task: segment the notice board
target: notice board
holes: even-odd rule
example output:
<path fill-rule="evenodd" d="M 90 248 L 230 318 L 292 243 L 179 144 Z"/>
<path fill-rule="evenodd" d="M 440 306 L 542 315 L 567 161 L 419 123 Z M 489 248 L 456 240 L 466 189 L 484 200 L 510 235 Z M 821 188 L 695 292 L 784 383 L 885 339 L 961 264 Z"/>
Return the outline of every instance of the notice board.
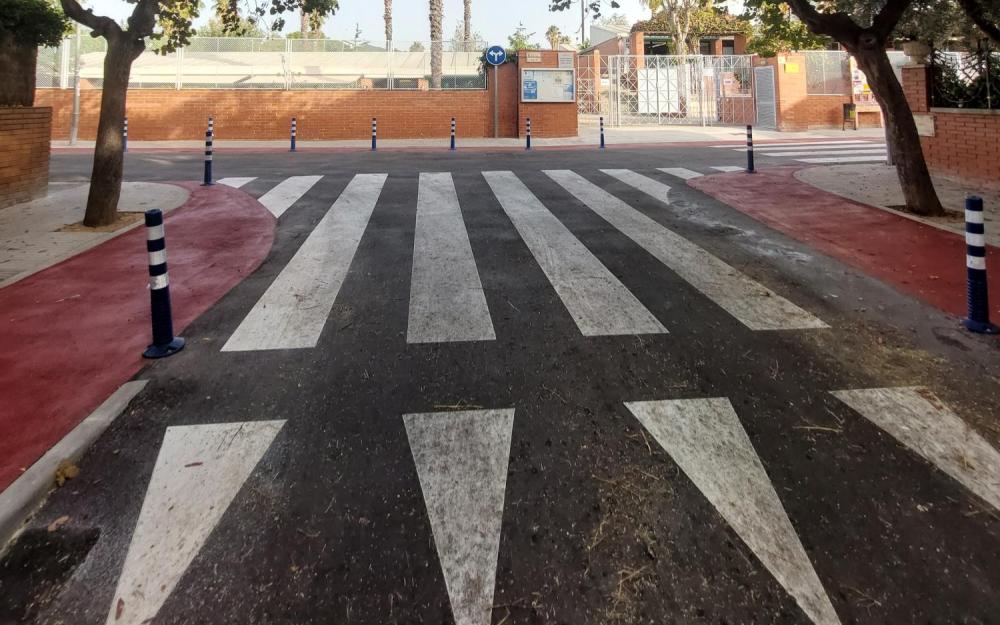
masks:
<path fill-rule="evenodd" d="M 575 69 L 540 68 L 538 69 L 521 69 L 521 102 L 576 102 L 575 83 Z"/>

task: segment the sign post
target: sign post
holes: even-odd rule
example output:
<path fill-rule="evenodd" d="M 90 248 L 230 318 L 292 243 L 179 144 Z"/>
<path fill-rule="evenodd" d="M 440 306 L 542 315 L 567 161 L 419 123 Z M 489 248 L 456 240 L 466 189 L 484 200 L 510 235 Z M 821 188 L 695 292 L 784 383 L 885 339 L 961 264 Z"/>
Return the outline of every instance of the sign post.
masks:
<path fill-rule="evenodd" d="M 502 64 L 506 61 L 506 50 L 501 46 L 495 45 L 488 48 L 485 55 L 487 62 L 493 66 L 493 89 L 494 95 L 493 120 L 494 138 L 498 138 L 499 105 L 498 66 Z"/>

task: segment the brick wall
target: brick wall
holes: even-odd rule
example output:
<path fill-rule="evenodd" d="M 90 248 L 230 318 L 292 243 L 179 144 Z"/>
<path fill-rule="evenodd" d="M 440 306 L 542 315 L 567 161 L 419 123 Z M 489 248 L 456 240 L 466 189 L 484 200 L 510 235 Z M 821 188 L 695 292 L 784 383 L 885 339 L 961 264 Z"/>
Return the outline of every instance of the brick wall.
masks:
<path fill-rule="evenodd" d="M 920 130 L 922 148 L 928 165 L 934 173 L 947 175 L 990 188 L 1000 188 L 1000 110 L 932 108 L 930 100 L 930 84 L 929 67 L 912 65 L 903 68 L 904 90 Z"/>
<path fill-rule="evenodd" d="M 51 109 L 35 107 L 1 107 L 0 112 L 0 208 L 35 198 L 45 193 L 48 181 L 51 123 Z"/>
<path fill-rule="evenodd" d="M 555 102 L 549 103 L 519 102 L 519 127 L 523 135 L 527 117 L 532 119 L 532 136 L 537 137 L 563 137 L 576 136 L 578 129 L 578 111 L 576 102 L 564 103 Z M 527 59 L 528 51 L 520 51 L 518 61 L 518 75 L 522 69 L 545 68 L 551 68 L 558 67 L 558 51 L 540 51 L 541 61 L 529 63 Z M 520 100 L 520 86 L 518 83 L 516 99 Z"/>

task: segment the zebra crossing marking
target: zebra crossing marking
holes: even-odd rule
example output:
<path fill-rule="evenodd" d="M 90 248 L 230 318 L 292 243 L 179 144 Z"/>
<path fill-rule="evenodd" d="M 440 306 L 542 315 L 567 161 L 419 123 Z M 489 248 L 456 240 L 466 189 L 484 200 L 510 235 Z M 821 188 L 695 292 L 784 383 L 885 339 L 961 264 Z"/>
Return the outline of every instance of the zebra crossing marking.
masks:
<path fill-rule="evenodd" d="M 228 177 L 217 180 L 218 183 L 235 188 L 240 188 L 256 179 L 256 177 Z"/>
<path fill-rule="evenodd" d="M 283 213 L 321 179 L 322 175 L 310 175 L 308 176 L 292 176 L 284 180 L 257 200 L 263 205 L 278 219 Z"/>
<path fill-rule="evenodd" d="M 497 199 L 584 336 L 666 333 L 666 329 L 642 304 L 537 198 L 511 171 L 488 171 L 482 173 Z"/>
<path fill-rule="evenodd" d="M 797 159 L 799 162 L 817 164 L 856 163 L 859 162 L 883 162 L 887 159 L 884 151 L 881 155 L 863 156 L 828 157 L 814 158 L 803 158 Z"/>
<path fill-rule="evenodd" d="M 605 174 L 613 177 L 649 195 L 665 204 L 669 204 L 669 195 L 670 187 L 660 182 L 627 169 L 601 169 L 600 171 Z"/>
<path fill-rule="evenodd" d="M 613 195 L 570 170 L 545 170 L 547 175 L 577 199 L 656 258 L 707 297 L 752 330 L 779 330 L 827 328 L 826 324 L 809 313 L 754 281 L 697 245 L 670 230 Z"/>
<path fill-rule="evenodd" d="M 489 625 L 491 618 L 514 414 L 514 409 L 502 409 L 406 414 L 403 418 L 422 493 L 430 521 L 435 545 L 445 581 L 456 625 Z"/>
<path fill-rule="evenodd" d="M 817 149 L 829 148 L 833 149 L 841 147 L 861 145 L 878 145 L 878 143 L 864 140 L 844 140 L 840 141 L 817 141 L 778 143 L 755 144 L 754 148 L 755 152 L 762 149 L 766 150 L 771 149 L 782 150 L 793 147 L 817 146 Z M 747 151 L 746 146 L 723 145 L 710 146 L 721 149 L 731 149 L 735 151 Z"/>
<path fill-rule="evenodd" d="M 930 462 L 998 510 L 1000 510 L 1000 453 L 970 427 L 927 388 L 919 387 L 899 387 L 833 391 L 833 395 L 917 454 Z"/>
<path fill-rule="evenodd" d="M 388 174 L 359 174 L 354 177 L 289 262 L 247 315 L 223 347 L 221 351 L 242 351 L 315 347 L 342 285 L 386 180 Z"/>
<path fill-rule="evenodd" d="M 420 173 L 419 177 L 407 337 L 407 343 L 423 343 L 494 340 L 496 336 L 451 174 L 447 173 Z"/>
<path fill-rule="evenodd" d="M 736 172 L 745 171 L 745 168 L 740 166 L 712 166 L 712 168 L 721 172 L 728 173 Z"/>
<path fill-rule="evenodd" d="M 139 625 L 153 620 L 249 476 L 284 425 L 285 421 L 258 421 L 250 422 L 167 427 L 136 525 L 134 529 L 106 622 L 110 625 Z"/>
<path fill-rule="evenodd" d="M 708 500 L 816 625 L 839 625 L 840 621 L 771 482 L 761 461 L 729 400 L 724 397 L 677 400 L 629 402 L 626 406 Z"/>
<path fill-rule="evenodd" d="M 852 150 L 839 150 L 835 152 L 823 152 L 827 154 L 836 154 L 837 157 L 844 156 L 869 155 L 880 155 L 885 156 L 886 150 L 884 147 L 880 148 L 871 148 Z M 793 151 L 791 152 L 765 152 L 762 156 L 777 157 L 787 157 L 814 156 L 818 153 L 815 151 Z"/>
<path fill-rule="evenodd" d="M 689 180 L 703 176 L 703 174 L 686 168 L 674 167 L 667 168 L 659 168 L 658 170 L 660 171 L 684 180 Z"/>

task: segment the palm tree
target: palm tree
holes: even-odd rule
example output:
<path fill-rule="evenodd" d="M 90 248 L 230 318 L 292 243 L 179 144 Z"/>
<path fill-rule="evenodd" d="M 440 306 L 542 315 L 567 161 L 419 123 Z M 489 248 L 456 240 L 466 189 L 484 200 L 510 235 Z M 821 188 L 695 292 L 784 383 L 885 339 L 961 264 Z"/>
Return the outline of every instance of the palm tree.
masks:
<path fill-rule="evenodd" d="M 442 32 L 443 10 L 443 0 L 429 0 L 429 14 L 431 46 L 431 88 L 440 89 L 442 85 L 442 72 L 443 51 Z"/>
<path fill-rule="evenodd" d="M 384 0 L 384 17 L 385 29 L 386 49 L 388 52 L 391 48 L 391 42 L 393 38 L 392 11 L 392 0 Z"/>
<path fill-rule="evenodd" d="M 662 9 L 664 5 L 664 0 L 640 0 L 641 5 L 647 8 L 651 11 L 651 17 L 655 17 L 656 13 Z"/>
<path fill-rule="evenodd" d="M 557 50 L 562 40 L 562 35 L 560 30 L 556 25 L 552 25 L 546 30 L 545 37 L 549 43 L 552 50 Z"/>
<path fill-rule="evenodd" d="M 464 27 L 463 34 L 464 32 L 463 40 L 464 44 L 463 49 L 469 51 L 472 39 L 472 26 L 471 22 L 472 16 L 471 12 L 472 10 L 472 0 L 464 0 Z"/>

